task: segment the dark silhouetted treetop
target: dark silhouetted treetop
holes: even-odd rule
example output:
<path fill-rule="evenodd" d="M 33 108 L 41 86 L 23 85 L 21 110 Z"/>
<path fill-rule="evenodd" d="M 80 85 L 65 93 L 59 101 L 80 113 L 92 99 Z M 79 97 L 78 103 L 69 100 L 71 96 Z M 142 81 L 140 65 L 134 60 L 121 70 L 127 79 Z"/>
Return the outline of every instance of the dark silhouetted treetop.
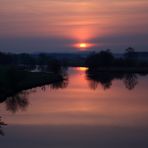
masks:
<path fill-rule="evenodd" d="M 88 57 L 86 60 L 86 64 L 87 66 L 92 68 L 95 67 L 109 67 L 113 65 L 114 61 L 114 57 L 112 53 L 111 54 L 110 50 L 105 50 L 107 51 L 102 51 L 98 53 L 93 54 L 89 56 Z"/>

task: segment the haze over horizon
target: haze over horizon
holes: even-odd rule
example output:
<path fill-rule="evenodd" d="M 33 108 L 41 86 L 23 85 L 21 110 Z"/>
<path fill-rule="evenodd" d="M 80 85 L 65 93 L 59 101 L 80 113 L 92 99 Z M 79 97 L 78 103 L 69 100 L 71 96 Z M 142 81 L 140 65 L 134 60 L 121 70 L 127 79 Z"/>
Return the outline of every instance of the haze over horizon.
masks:
<path fill-rule="evenodd" d="M 147 30 L 148 22 L 148 0 L 123 0 L 125 1 L 117 0 L 49 0 L 7 0 L 0 0 L 0 51 L 11 52 L 67 52 L 90 51 L 96 50 L 97 51 L 105 49 L 112 49 L 113 52 L 123 52 L 127 47 L 131 46 L 137 50 L 135 51 L 148 51 L 148 46 L 147 42 L 148 36 L 148 28 Z M 85 48 L 83 47 L 88 46 Z"/>

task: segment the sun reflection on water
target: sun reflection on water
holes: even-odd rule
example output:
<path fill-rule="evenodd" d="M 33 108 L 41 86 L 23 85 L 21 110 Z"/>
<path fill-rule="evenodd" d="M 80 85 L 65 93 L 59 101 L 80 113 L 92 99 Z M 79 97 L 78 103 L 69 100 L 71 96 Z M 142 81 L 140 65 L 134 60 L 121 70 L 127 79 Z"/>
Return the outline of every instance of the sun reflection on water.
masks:
<path fill-rule="evenodd" d="M 89 69 L 86 67 L 77 67 L 76 70 L 81 71 L 85 71 Z"/>

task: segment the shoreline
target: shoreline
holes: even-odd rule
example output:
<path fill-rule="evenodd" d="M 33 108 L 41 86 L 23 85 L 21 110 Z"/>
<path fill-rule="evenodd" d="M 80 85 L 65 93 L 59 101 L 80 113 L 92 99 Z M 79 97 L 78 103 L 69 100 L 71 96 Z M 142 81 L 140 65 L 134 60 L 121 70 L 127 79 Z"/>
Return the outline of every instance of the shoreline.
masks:
<path fill-rule="evenodd" d="M 13 86 L 9 87 L 5 86 L 1 86 L 1 92 L 4 94 L 1 94 L 0 102 L 1 102 L 5 101 L 8 97 L 13 96 L 18 93 L 22 91 L 27 90 L 34 88 L 39 87 L 50 84 L 55 83 L 60 81 L 64 81 L 64 77 L 63 79 L 62 75 L 58 74 L 51 73 L 37 72 L 25 72 L 27 71 L 24 72 L 26 75 L 23 80 L 22 80 L 18 83 Z"/>
<path fill-rule="evenodd" d="M 147 72 L 148 74 L 148 67 L 144 67 L 138 68 L 140 67 L 136 68 L 138 67 L 129 67 L 125 68 L 124 66 L 124 68 L 120 67 L 110 67 L 106 68 L 108 67 L 104 68 L 103 67 L 101 68 L 102 67 L 98 68 L 89 68 L 88 66 L 88 70 L 96 72 L 127 72 L 127 73 L 131 72 L 136 73 L 140 73 Z"/>

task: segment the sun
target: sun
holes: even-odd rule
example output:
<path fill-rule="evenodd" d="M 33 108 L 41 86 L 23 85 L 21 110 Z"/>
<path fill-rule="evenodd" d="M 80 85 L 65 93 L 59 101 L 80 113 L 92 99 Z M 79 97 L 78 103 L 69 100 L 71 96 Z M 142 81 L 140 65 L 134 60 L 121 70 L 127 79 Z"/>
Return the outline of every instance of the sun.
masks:
<path fill-rule="evenodd" d="M 78 42 L 80 43 L 76 43 L 72 45 L 74 47 L 80 50 L 81 51 L 85 51 L 90 49 L 90 48 L 95 46 L 96 45 L 91 43 L 85 42 Z"/>
<path fill-rule="evenodd" d="M 86 48 L 87 46 L 87 44 L 85 43 L 80 43 L 79 47 L 80 45 L 80 48 Z"/>

